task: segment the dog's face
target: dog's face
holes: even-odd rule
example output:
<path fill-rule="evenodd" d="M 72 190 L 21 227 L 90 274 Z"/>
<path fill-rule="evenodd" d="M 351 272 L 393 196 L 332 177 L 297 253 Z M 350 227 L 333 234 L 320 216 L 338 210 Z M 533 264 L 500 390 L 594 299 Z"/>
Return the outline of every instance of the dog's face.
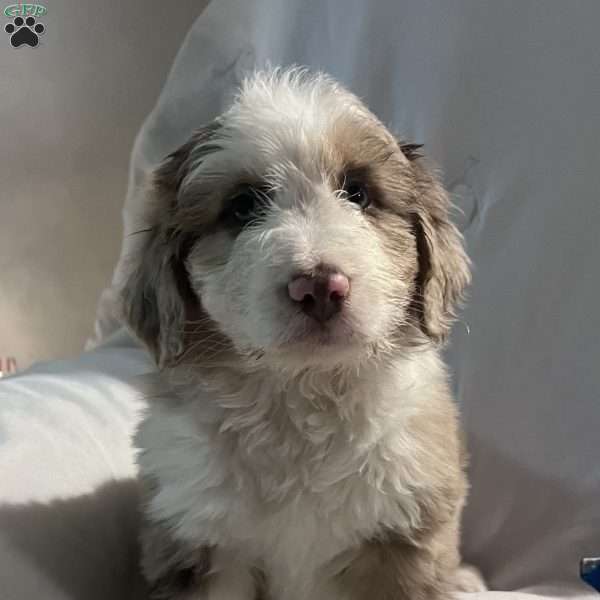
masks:
<path fill-rule="evenodd" d="M 459 232 L 448 222 L 448 199 L 435 178 L 427 171 L 412 145 L 401 145 L 357 98 L 324 76 L 309 77 L 297 72 L 259 74 L 246 81 L 232 107 L 215 122 L 195 133 L 184 146 L 169 156 L 155 173 L 151 194 L 152 228 L 142 252 L 132 258 L 134 267 L 124 292 L 126 317 L 133 329 L 154 351 L 161 366 L 184 360 L 200 362 L 227 353 L 297 368 L 351 364 L 383 351 L 392 352 L 414 342 L 415 332 L 435 342 L 446 337 L 454 305 L 469 277 Z"/>

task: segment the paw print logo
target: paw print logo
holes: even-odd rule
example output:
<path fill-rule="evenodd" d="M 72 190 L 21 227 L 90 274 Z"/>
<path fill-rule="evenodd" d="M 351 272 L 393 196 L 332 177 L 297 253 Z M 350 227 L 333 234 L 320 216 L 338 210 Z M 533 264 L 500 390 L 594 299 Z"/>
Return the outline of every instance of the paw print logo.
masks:
<path fill-rule="evenodd" d="M 32 16 L 28 16 L 25 20 L 20 16 L 16 16 L 12 23 L 5 24 L 5 30 L 7 34 L 11 35 L 10 40 L 11 45 L 16 48 L 24 44 L 35 48 L 39 42 L 39 35 L 43 34 L 45 30 L 45 26 L 41 23 L 36 23 L 36 19 Z"/>

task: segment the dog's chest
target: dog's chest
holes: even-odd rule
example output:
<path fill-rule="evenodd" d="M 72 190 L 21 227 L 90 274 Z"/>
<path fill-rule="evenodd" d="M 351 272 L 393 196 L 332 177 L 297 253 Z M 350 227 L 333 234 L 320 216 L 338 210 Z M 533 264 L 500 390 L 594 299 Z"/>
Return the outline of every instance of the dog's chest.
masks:
<path fill-rule="evenodd" d="M 344 428 L 334 428 L 324 419 L 313 418 L 302 428 L 274 421 L 270 432 L 263 430 L 257 432 L 264 444 L 248 433 L 235 445 L 237 451 L 226 459 L 233 484 L 229 490 L 231 509 L 221 524 L 220 536 L 233 546 L 246 548 L 253 557 L 271 563 L 269 570 L 301 578 L 347 549 L 380 533 L 383 527 L 392 526 L 398 531 L 409 531 L 418 525 L 419 509 L 412 483 L 394 468 L 415 461 L 410 448 L 400 453 L 391 431 L 374 440 L 357 436 L 354 440 Z M 226 455 L 231 446 L 225 442 L 222 450 Z"/>
<path fill-rule="evenodd" d="M 338 568 L 339 557 L 387 529 L 408 536 L 422 525 L 424 503 L 435 485 L 435 471 L 429 468 L 431 452 L 445 444 L 443 435 L 434 439 L 423 426 L 446 407 L 435 387 L 417 384 L 434 368 L 415 373 L 407 367 L 387 374 L 375 373 L 372 379 L 352 387 L 352 394 L 333 408 L 304 394 L 281 397 L 260 394 L 268 385 L 247 386 L 242 392 L 221 397 L 191 393 L 188 401 L 175 404 L 166 399 L 153 404 L 149 415 L 141 427 L 137 441 L 142 450 L 139 461 L 142 473 L 154 482 L 155 495 L 150 499 L 149 518 L 166 524 L 175 537 L 197 546 L 206 545 L 229 550 L 246 557 L 249 564 L 262 565 L 270 576 L 278 575 L 281 585 L 293 590 L 300 581 L 310 581 L 324 569 Z M 453 415 L 448 411 L 449 427 Z"/>
<path fill-rule="evenodd" d="M 355 418 L 347 422 L 338 414 L 321 410 L 291 410 L 280 405 L 266 409 L 266 404 L 246 405 L 215 409 L 214 404 L 199 403 L 193 415 L 158 411 L 145 422 L 140 433 L 140 443 L 146 449 L 141 459 L 141 469 L 160 481 L 160 490 L 150 506 L 155 516 L 172 524 L 178 535 L 192 542 L 242 548 L 255 560 L 269 560 L 277 571 L 299 574 L 326 562 L 341 552 L 380 532 L 383 527 L 409 531 L 419 524 L 419 507 L 414 491 L 419 484 L 411 475 L 418 468 L 406 416 L 396 412 L 381 420 Z"/>

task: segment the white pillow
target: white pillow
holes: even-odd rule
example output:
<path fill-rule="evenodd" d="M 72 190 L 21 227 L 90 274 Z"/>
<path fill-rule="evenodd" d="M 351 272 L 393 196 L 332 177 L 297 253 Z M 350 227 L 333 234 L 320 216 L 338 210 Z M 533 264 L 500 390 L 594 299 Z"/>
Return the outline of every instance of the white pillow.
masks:
<path fill-rule="evenodd" d="M 0 380 L 0 596 L 3 600 L 58 599 L 87 600 L 130 600 L 140 584 L 137 568 L 137 506 L 134 457 L 131 444 L 131 435 L 144 404 L 129 380 L 136 375 L 153 369 L 149 356 L 122 331 L 107 339 L 103 346 L 74 360 L 40 364 L 21 374 Z"/>

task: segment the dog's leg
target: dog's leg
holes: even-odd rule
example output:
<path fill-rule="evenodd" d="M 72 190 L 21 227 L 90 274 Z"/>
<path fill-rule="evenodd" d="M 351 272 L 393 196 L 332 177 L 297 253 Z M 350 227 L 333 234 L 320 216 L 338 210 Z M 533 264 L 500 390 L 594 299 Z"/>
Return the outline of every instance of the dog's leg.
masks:
<path fill-rule="evenodd" d="M 231 553 L 227 553 L 215 547 L 201 546 L 194 548 L 182 542 L 176 541 L 164 525 L 146 522 L 142 530 L 142 569 L 150 590 L 150 599 L 155 600 L 255 600 L 261 597 L 261 580 L 250 568 Z"/>
<path fill-rule="evenodd" d="M 483 578 L 483 577 L 477 568 L 463 563 L 455 573 L 453 589 L 458 592 L 474 593 L 486 591 L 487 587 Z"/>
<path fill-rule="evenodd" d="M 213 564 L 207 584 L 206 600 L 254 600 L 260 597 L 259 583 L 246 563 L 234 554 L 225 552 L 217 548 L 213 554 Z"/>
<path fill-rule="evenodd" d="M 436 532 L 430 532 L 416 541 L 412 541 L 400 535 L 391 534 L 383 538 L 366 542 L 357 550 L 353 552 L 346 565 L 335 578 L 340 586 L 341 597 L 350 600 L 447 600 L 452 597 L 453 592 L 467 590 L 471 591 L 485 589 L 482 579 L 472 570 L 460 566 L 460 558 L 458 550 L 458 533 L 456 525 L 442 527 Z"/>
<path fill-rule="evenodd" d="M 451 590 L 447 577 L 442 576 L 441 570 L 435 562 L 435 558 L 427 551 L 409 544 L 375 542 L 366 544 L 348 568 L 340 574 L 339 581 L 343 591 L 343 597 L 349 600 L 448 600 L 448 595 Z"/>

